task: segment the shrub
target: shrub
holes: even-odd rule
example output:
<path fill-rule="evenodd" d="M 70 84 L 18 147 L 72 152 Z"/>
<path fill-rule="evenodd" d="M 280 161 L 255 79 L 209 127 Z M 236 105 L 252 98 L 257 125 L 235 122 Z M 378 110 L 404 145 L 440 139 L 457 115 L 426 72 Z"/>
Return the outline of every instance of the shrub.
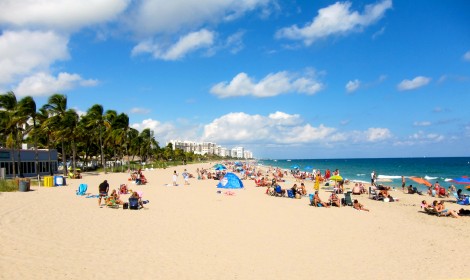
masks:
<path fill-rule="evenodd" d="M 13 180 L 1 180 L 0 178 L 0 192 L 13 192 L 18 191 L 18 187 Z"/>

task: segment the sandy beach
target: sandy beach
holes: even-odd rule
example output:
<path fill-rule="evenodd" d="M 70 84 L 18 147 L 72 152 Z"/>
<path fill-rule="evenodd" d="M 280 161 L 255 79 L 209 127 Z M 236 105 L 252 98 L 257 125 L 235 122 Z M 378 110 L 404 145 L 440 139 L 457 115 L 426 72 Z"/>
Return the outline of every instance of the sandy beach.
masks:
<path fill-rule="evenodd" d="M 216 185 L 219 181 L 190 179 L 190 185 L 184 185 L 181 174 L 185 168 L 195 175 L 197 168 L 209 168 L 215 163 L 203 163 L 172 168 L 144 171 L 148 184 L 142 186 L 130 185 L 128 173 L 85 173 L 82 179 L 67 180 L 67 186 L 48 188 L 33 187 L 31 192 L 0 193 L 0 279 L 322 279 L 465 279 L 470 277 L 469 255 L 470 249 L 470 216 L 458 219 L 426 215 L 419 207 L 421 200 L 433 201 L 432 197 L 405 194 L 400 190 L 392 192 L 392 196 L 400 198 L 398 202 L 388 203 L 370 200 L 366 194 L 354 197 L 372 211 L 366 212 L 355 210 L 351 207 L 331 208 L 317 208 L 310 206 L 308 197 L 293 199 L 265 195 L 266 187 L 256 187 L 253 180 L 244 180 L 245 190 L 235 190 L 234 196 L 217 193 Z M 150 201 L 143 210 L 137 211 L 99 207 L 96 198 L 88 198 L 74 194 L 80 183 L 88 183 L 88 193 L 98 194 L 98 185 L 106 178 L 112 190 L 126 182 L 132 190 L 142 190 L 144 200 Z M 454 198 L 447 198 L 446 208 L 457 210 L 463 207 L 452 202 Z M 179 173 L 178 186 L 171 186 L 173 169 Z M 281 186 L 289 189 L 296 181 L 290 176 Z M 313 182 L 305 181 L 309 193 L 313 193 Z M 325 201 L 329 193 L 321 189 L 320 197 Z"/>

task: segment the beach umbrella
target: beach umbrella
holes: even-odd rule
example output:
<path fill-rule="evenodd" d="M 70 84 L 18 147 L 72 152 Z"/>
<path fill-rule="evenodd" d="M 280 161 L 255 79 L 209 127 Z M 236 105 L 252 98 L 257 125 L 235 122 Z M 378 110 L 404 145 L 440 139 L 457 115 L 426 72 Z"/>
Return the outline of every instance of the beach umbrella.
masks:
<path fill-rule="evenodd" d="M 453 184 L 454 183 L 459 184 L 470 184 L 470 178 L 466 176 L 463 176 L 458 178 L 452 179 Z"/>
<path fill-rule="evenodd" d="M 342 176 L 338 175 L 334 175 L 330 177 L 329 180 L 340 181 L 344 180 L 343 179 Z"/>
<path fill-rule="evenodd" d="M 426 186 L 430 187 L 433 185 L 430 182 L 422 178 L 418 177 L 410 177 L 408 178 L 420 184 L 426 185 Z"/>
<path fill-rule="evenodd" d="M 214 169 L 217 171 L 227 170 L 226 169 L 226 167 L 224 166 L 219 166 Z"/>
<path fill-rule="evenodd" d="M 295 169 L 299 169 L 299 166 L 297 165 L 292 165 L 291 168 Z"/>
<path fill-rule="evenodd" d="M 310 166 L 307 166 L 303 168 L 306 170 L 311 170 L 314 168 Z"/>

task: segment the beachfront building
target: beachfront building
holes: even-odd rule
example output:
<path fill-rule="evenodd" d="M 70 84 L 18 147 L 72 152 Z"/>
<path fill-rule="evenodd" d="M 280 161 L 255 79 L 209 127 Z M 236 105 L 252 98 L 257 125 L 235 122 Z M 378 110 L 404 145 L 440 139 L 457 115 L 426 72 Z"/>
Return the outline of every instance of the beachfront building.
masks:
<path fill-rule="evenodd" d="M 199 142 L 189 141 L 175 140 L 171 140 L 168 142 L 172 144 L 173 150 L 180 149 L 186 152 L 193 152 L 194 154 L 205 155 L 215 155 L 223 157 L 231 157 L 235 158 L 246 159 L 253 158 L 253 154 L 249 151 L 247 151 L 242 147 L 236 147 L 232 149 L 228 149 L 226 148 L 211 142 Z"/>
<path fill-rule="evenodd" d="M 17 150 L 13 153 L 11 149 L 0 148 L 0 174 L 6 178 L 10 178 L 13 177 L 13 169 L 14 167 L 16 176 L 20 176 L 21 174 L 25 177 L 33 177 L 37 175 L 36 164 L 36 151 L 33 149 L 25 149 Z M 38 149 L 37 154 L 38 170 L 40 175 L 48 175 L 56 173 L 58 170 L 58 154 L 57 150 Z M 13 162 L 12 155 L 15 157 Z"/>

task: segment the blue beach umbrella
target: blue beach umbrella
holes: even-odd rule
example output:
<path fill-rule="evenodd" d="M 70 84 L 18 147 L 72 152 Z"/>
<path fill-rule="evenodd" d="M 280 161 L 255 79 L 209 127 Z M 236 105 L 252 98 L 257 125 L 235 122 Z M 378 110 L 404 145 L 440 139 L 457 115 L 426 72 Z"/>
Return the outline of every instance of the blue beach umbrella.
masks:
<path fill-rule="evenodd" d="M 463 176 L 458 178 L 452 179 L 452 183 L 453 182 L 457 184 L 470 184 L 470 178 L 466 176 Z"/>
<path fill-rule="evenodd" d="M 291 168 L 295 169 L 299 169 L 299 166 L 297 165 L 292 165 Z"/>
<path fill-rule="evenodd" d="M 303 168 L 306 170 L 311 170 L 314 168 L 310 166 L 307 166 Z"/>

